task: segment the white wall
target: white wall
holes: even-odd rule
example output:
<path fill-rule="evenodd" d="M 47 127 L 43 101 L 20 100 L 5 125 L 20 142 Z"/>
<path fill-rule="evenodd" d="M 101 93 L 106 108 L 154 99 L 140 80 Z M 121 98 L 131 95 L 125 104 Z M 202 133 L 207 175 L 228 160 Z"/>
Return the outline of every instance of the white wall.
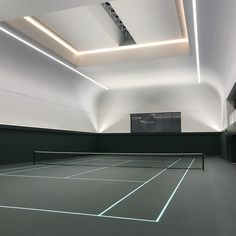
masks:
<path fill-rule="evenodd" d="M 48 128 L 53 128 L 66 130 L 87 131 L 96 132 L 97 128 L 96 115 L 95 116 L 96 98 L 102 89 L 94 84 L 85 79 L 78 77 L 78 75 L 56 63 L 51 60 L 19 42 L 0 32 L 0 123 L 4 124 L 26 126 Z"/>
<path fill-rule="evenodd" d="M 130 132 L 130 113 L 159 112 L 181 112 L 182 118 L 182 132 L 212 132 L 221 130 L 221 104 L 219 95 L 212 87 L 205 84 L 196 85 L 196 84 L 168 86 L 161 86 L 138 89 L 109 91 L 100 96 L 98 113 L 99 121 L 99 132 L 116 132 L 114 133 Z"/>
<path fill-rule="evenodd" d="M 203 84 L 183 85 L 191 81 L 195 81 L 196 73 L 192 68 L 192 58 L 184 63 L 178 58 L 162 60 L 156 64 L 148 62 L 143 65 L 145 73 L 139 67 L 141 63 L 133 66 L 125 63 L 125 67 L 115 66 L 111 68 L 107 65 L 99 70 L 89 68 L 85 70 L 87 74 L 93 76 L 110 87 L 120 85 L 120 89 L 104 92 L 98 87 L 83 79 L 47 58 L 35 52 L 0 32 L 0 123 L 31 126 L 86 131 L 115 132 L 130 132 L 130 126 L 129 113 L 177 111 L 182 112 L 182 128 L 184 132 L 197 131 L 216 131 L 220 130 L 227 122 L 225 118 L 227 110 L 225 100 L 236 79 L 236 33 L 234 29 L 236 1 L 232 0 L 197 0 L 201 68 Z M 150 88 L 132 88 L 134 83 L 143 86 L 148 81 L 154 85 Z M 202 72 L 207 69 L 213 74 Z M 159 80 L 166 83 L 154 84 Z M 171 78 L 167 78 L 165 74 L 171 74 Z M 184 83 L 173 84 L 180 80 Z M 130 87 L 126 91 L 125 87 Z"/>
<path fill-rule="evenodd" d="M 223 87 L 222 96 L 222 128 L 228 127 L 229 123 L 227 111 L 227 105 L 226 100 L 233 86 L 236 81 L 236 48 L 235 44 L 236 40 L 236 29 L 235 31 L 236 16 L 235 12 L 236 6 L 236 0 L 197 0 L 198 11 L 199 39 L 200 56 L 201 66 L 206 67 L 213 71 L 219 75 L 219 80 L 215 80 L 215 83 L 221 82 Z"/>
<path fill-rule="evenodd" d="M 147 112 L 157 112 L 180 111 L 182 114 L 182 130 L 185 132 L 216 131 L 220 130 L 220 100 L 216 91 L 208 85 L 198 85 L 194 79 L 196 71 L 192 67 L 184 66 L 180 67 L 175 76 L 176 79 L 184 77 L 185 81 L 190 80 L 192 84 L 186 85 L 182 83 L 164 85 L 160 84 L 149 87 L 124 88 L 116 90 L 110 90 L 105 92 L 101 88 L 71 72 L 42 55 L 4 34 L 0 32 L 0 112 L 0 123 L 4 124 L 69 130 L 99 132 L 130 132 L 130 113 Z M 169 60 L 163 61 L 168 64 Z M 148 77 L 143 74 L 143 78 Z M 184 73 L 187 69 L 188 73 Z"/>

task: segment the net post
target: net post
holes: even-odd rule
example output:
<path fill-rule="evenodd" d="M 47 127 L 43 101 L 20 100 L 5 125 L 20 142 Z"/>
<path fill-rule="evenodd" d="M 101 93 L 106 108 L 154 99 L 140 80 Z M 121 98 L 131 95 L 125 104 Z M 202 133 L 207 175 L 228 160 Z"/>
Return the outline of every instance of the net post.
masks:
<path fill-rule="evenodd" d="M 205 168 L 205 155 L 206 154 L 202 153 L 202 168 L 203 172 Z"/>
<path fill-rule="evenodd" d="M 36 151 L 33 151 L 33 165 L 37 164 L 36 163 L 36 157 L 35 154 L 36 156 Z"/>

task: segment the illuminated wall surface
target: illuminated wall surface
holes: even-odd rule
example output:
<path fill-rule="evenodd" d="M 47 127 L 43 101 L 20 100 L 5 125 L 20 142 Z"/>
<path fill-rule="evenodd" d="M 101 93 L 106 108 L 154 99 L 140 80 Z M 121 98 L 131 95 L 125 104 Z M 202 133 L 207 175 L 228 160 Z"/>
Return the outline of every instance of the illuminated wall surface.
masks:
<path fill-rule="evenodd" d="M 99 116 L 100 132 L 121 132 L 125 133 L 130 131 L 130 113 L 155 112 L 155 111 L 164 112 L 173 112 L 171 111 L 181 112 L 182 125 L 182 132 L 205 132 L 218 131 L 221 129 L 220 102 L 220 98 L 213 88 L 207 85 L 202 84 L 197 86 L 193 85 L 189 85 L 181 86 L 149 88 L 144 89 L 124 90 L 113 91 L 113 93 L 105 93 L 100 97 Z"/>
<path fill-rule="evenodd" d="M 0 62 L 0 91 L 1 101 L 0 99 L 1 112 L 0 123 L 23 126 L 38 127 L 69 130 L 85 131 L 96 132 L 97 128 L 95 112 L 96 97 L 102 89 L 85 79 L 79 77 L 73 72 L 65 68 L 46 57 L 1 32 L 0 35 L 0 49 L 1 53 Z"/>
<path fill-rule="evenodd" d="M 149 112 L 181 112 L 182 116 L 182 132 L 200 132 L 217 131 L 221 130 L 221 114 L 220 99 L 217 92 L 210 85 L 202 84 L 198 85 L 194 84 L 174 86 L 154 86 L 151 88 L 136 88 L 127 90 L 123 89 L 106 91 L 84 79 L 77 78 L 77 75 L 27 47 L 19 42 L 1 33 L 0 35 L 1 39 L 0 43 L 1 51 L 1 78 L 1 101 L 2 113 L 0 120 L 1 124 L 8 124 L 69 130 L 97 132 L 130 132 L 130 113 Z M 176 79 L 184 74 L 176 74 Z"/>
<path fill-rule="evenodd" d="M 222 131 L 227 125 L 227 114 L 226 99 L 235 81 L 236 69 L 235 63 L 236 55 L 234 46 L 236 37 L 232 22 L 236 20 L 233 10 L 236 3 L 225 4 L 221 1 L 217 1 L 217 7 L 212 8 L 212 15 L 205 14 L 204 10 L 211 6 L 215 1 L 198 1 L 197 10 L 202 14 L 198 19 L 199 53 L 201 68 L 201 84 L 197 84 L 196 74 L 196 66 L 192 67 L 187 64 L 179 69 L 172 70 L 167 66 L 171 63 L 173 67 L 179 68 L 179 61 L 183 61 L 187 58 L 169 58 L 161 60 L 159 66 L 163 68 L 155 77 L 144 75 L 137 69 L 137 76 L 128 72 L 124 75 L 113 73 L 113 76 L 121 79 L 111 80 L 106 84 L 115 86 L 107 92 L 84 79 L 80 78 L 72 72 L 42 55 L 25 46 L 1 32 L 0 37 L 0 90 L 1 98 L 0 102 L 1 110 L 0 123 L 4 124 L 70 130 L 96 132 L 130 132 L 130 113 L 149 112 L 181 112 L 182 120 L 181 126 L 183 132 L 207 132 Z M 217 19 L 218 27 L 209 33 L 209 28 L 213 28 Z M 96 70 L 91 67 L 91 77 L 96 76 Z M 152 84 L 151 88 L 143 86 L 147 81 Z M 137 86 L 132 88 L 130 80 L 134 80 Z M 159 79 L 163 81 L 164 77 L 169 83 L 158 83 Z M 228 39 L 227 44 L 223 43 L 226 34 Z M 180 81 L 184 81 L 178 85 L 173 81 Z M 109 70 L 106 70 L 107 75 L 109 78 Z M 208 22 L 207 27 L 203 22 Z M 217 9 L 223 9 L 218 13 Z M 226 18 L 225 11 L 229 17 Z M 192 51 L 194 57 L 195 52 Z"/>

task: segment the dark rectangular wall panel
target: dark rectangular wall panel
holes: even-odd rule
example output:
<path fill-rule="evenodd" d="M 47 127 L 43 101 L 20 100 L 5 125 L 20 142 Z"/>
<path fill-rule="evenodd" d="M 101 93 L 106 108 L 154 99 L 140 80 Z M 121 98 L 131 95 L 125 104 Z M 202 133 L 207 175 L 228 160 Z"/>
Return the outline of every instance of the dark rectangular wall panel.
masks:
<path fill-rule="evenodd" d="M 100 152 L 165 152 L 169 153 L 174 152 L 202 152 L 208 155 L 221 155 L 221 133 L 181 133 L 177 134 L 173 133 L 172 134 L 166 133 L 161 134 L 100 134 L 98 147 Z"/>
<path fill-rule="evenodd" d="M 230 135 L 230 158 L 232 163 L 236 163 L 236 135 L 232 135 L 231 137 Z"/>
<path fill-rule="evenodd" d="M 18 162 L 29 162 L 33 160 L 33 152 L 36 150 L 61 151 L 83 151 L 96 152 L 97 148 L 97 134 L 91 133 L 87 133 L 68 131 L 63 131 L 47 129 L 33 128 L 10 126 L 0 125 L 0 164 L 4 164 Z"/>
<path fill-rule="evenodd" d="M 65 151 L 69 152 L 73 151 L 104 152 L 203 152 L 208 155 L 221 155 L 221 143 L 223 137 L 221 133 L 177 133 L 147 134 L 131 134 L 127 133 L 121 134 L 102 134 L 55 130 L 45 129 L 10 126 L 0 125 L 0 164 L 14 163 L 19 162 L 31 162 L 33 159 L 33 152 L 36 150 L 59 151 Z M 236 138 L 232 137 L 231 142 L 236 146 Z M 231 152 L 236 153 L 232 149 Z"/>
<path fill-rule="evenodd" d="M 236 122 L 231 125 L 227 127 L 227 128 L 221 135 L 221 139 L 222 157 L 228 161 L 232 163 L 236 163 Z"/>
<path fill-rule="evenodd" d="M 131 133 L 146 133 L 173 132 L 177 132 L 177 133 L 181 132 L 181 113 L 179 112 L 165 112 L 163 113 L 140 113 L 132 114 L 130 115 L 131 123 Z"/>

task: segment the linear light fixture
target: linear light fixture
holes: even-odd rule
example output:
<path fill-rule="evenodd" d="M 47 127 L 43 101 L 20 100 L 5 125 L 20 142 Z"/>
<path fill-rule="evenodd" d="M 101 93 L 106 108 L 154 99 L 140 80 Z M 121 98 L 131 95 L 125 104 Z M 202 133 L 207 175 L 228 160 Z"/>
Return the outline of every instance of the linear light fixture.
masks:
<path fill-rule="evenodd" d="M 184 37 L 186 37 L 187 39 L 188 35 L 186 20 L 184 6 L 183 0 L 176 0 L 178 12 L 179 14 L 179 21 L 181 29 L 183 36 Z"/>
<path fill-rule="evenodd" d="M 15 39 L 19 41 L 33 49 L 42 54 L 46 56 L 60 64 L 74 72 L 79 75 L 83 77 L 97 85 L 103 88 L 104 89 L 108 90 L 109 89 L 105 86 L 87 76 L 61 60 L 51 55 L 45 51 L 39 48 L 31 43 L 20 37 L 14 33 L 5 28 L 1 26 L 0 27 L 0 31 L 1 31 Z"/>
<path fill-rule="evenodd" d="M 99 53 L 110 52 L 129 50 L 135 49 L 152 47 L 163 46 L 174 44 L 184 43 L 188 43 L 188 39 L 187 37 L 185 38 L 170 40 L 154 42 L 142 44 L 138 44 L 122 46 L 118 47 L 99 49 L 83 51 L 79 51 L 61 38 L 61 37 L 56 34 L 51 30 L 34 17 L 26 16 L 24 19 L 46 34 L 53 39 L 72 52 L 76 55 L 82 55 Z"/>
<path fill-rule="evenodd" d="M 141 44 L 130 45 L 117 47 L 109 48 L 100 49 L 94 50 L 82 51 L 78 52 L 78 55 L 83 55 L 99 53 L 112 52 L 118 51 L 131 50 L 143 48 L 154 47 L 160 46 L 164 46 L 173 44 L 177 44 L 188 43 L 188 39 L 187 38 L 183 38 L 181 39 L 177 39 L 164 41 L 156 42 Z"/>
<path fill-rule="evenodd" d="M 24 19 L 46 34 L 60 44 L 64 47 L 66 48 L 76 55 L 77 55 L 78 52 L 77 49 L 76 49 L 64 40 L 50 29 L 47 27 L 45 25 L 35 18 L 30 16 L 25 16 Z"/>
<path fill-rule="evenodd" d="M 196 0 L 192 0 L 193 10 L 194 29 L 195 41 L 196 58 L 197 70 L 198 83 L 201 83 L 201 76 L 200 65 L 199 50 L 198 33 L 198 28 L 197 15 L 197 11 Z"/>

